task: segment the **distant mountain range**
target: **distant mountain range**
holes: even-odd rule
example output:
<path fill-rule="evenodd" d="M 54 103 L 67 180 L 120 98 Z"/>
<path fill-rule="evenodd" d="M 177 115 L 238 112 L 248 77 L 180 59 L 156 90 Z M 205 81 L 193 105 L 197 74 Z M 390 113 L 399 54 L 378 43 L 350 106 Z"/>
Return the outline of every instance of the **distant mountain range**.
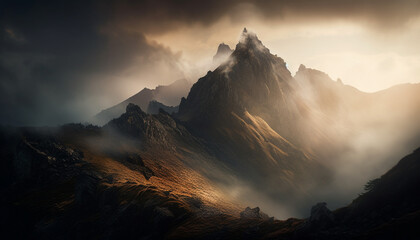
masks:
<path fill-rule="evenodd" d="M 113 119 L 118 117 L 124 113 L 125 109 L 129 103 L 133 103 L 141 107 L 144 111 L 148 111 L 150 102 L 154 101 L 150 107 L 151 113 L 155 113 L 159 109 L 155 109 L 157 105 L 155 102 L 158 102 L 161 106 L 167 110 L 172 111 L 177 108 L 171 108 L 179 105 L 181 98 L 187 95 L 190 88 L 192 84 L 188 80 L 184 79 L 180 79 L 167 86 L 159 86 L 154 89 L 145 88 L 136 94 L 132 96 L 126 100 L 114 106 L 104 110 L 94 116 L 90 122 L 101 126 Z"/>
<path fill-rule="evenodd" d="M 129 103 L 135 104 L 148 113 L 154 114 L 158 113 L 159 109 L 163 109 L 169 113 L 173 113 L 178 111 L 178 106 L 182 97 L 186 97 L 192 85 L 187 79 L 180 79 L 166 86 L 159 86 L 154 89 L 145 88 L 136 94 L 116 105 L 103 110 L 88 121 L 101 126 L 124 113 L 125 109 Z M 233 51 L 228 45 L 221 43 L 218 47 L 216 53 L 213 58 L 213 65 L 217 66 L 226 61 Z"/>
<path fill-rule="evenodd" d="M 420 84 L 399 85 L 376 93 L 365 93 L 345 84 L 341 80 L 333 81 L 327 74 L 301 65 L 294 77 L 289 71 L 284 60 L 270 53 L 256 35 L 245 30 L 234 51 L 229 53 L 229 46 L 219 46 L 220 52 L 226 53 L 221 65 L 198 80 L 190 89 L 188 80 L 180 80 L 168 86 L 160 86 L 153 90 L 145 89 L 119 104 L 96 115 L 96 123 L 103 126 L 71 124 L 55 128 L 0 128 L 1 180 L 1 208 L 3 215 L 0 225 L 16 238 L 55 238 L 86 239 L 90 238 L 203 239 L 393 239 L 394 230 L 406 240 L 418 232 L 419 214 L 418 174 L 420 163 L 419 150 L 405 158 L 385 174 L 386 170 L 395 164 L 395 155 L 420 147 Z M 331 211 L 319 200 L 345 202 L 337 197 L 343 192 L 356 193 L 350 187 L 367 177 L 376 176 L 366 186 L 366 191 L 346 207 Z M 300 217 L 282 221 L 274 219 L 271 215 Z M 311 215 L 303 220 L 312 205 Z"/>

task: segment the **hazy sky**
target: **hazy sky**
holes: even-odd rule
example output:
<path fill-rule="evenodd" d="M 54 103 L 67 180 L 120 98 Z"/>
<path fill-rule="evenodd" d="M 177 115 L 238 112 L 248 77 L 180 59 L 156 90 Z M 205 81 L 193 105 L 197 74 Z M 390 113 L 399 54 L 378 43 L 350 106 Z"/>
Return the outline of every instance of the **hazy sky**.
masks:
<path fill-rule="evenodd" d="M 341 78 L 343 82 L 365 91 L 377 91 L 399 83 L 420 81 L 420 1 L 412 0 L 393 1 L 389 0 L 365 0 L 339 1 L 335 0 L 253 1 L 104 1 L 77 1 L 58 3 L 54 1 L 1 1 L 0 10 L 0 123 L 19 124 L 53 124 L 80 120 L 125 99 L 145 87 L 154 87 L 160 84 L 168 84 L 182 77 L 188 77 L 193 81 L 207 71 L 219 43 L 224 42 L 234 47 L 244 26 L 254 31 L 271 52 L 285 59 L 293 75 L 301 63 L 328 73 L 333 78 Z"/>

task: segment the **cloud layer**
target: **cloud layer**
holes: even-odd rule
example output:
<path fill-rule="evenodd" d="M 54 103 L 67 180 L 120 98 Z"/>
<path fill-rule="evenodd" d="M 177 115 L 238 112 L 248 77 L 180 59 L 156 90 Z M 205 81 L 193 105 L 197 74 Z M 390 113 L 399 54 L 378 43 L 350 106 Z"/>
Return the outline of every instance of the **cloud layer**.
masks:
<path fill-rule="evenodd" d="M 287 21 L 304 21 L 318 19 L 349 19 L 353 21 L 360 21 L 373 26 L 384 28 L 397 28 L 414 18 L 419 17 L 420 3 L 415 0 L 404 0 L 400 1 L 388 0 L 373 0 L 369 1 L 359 0 L 320 0 L 316 1 L 306 0 L 285 1 L 271 0 L 249 0 L 241 1 L 237 0 L 195 1 L 191 0 L 181 1 L 159 0 L 161 1 L 143 1 L 123 0 L 113 5 L 101 6 L 112 17 L 111 24 L 120 24 L 125 27 L 139 27 L 146 32 L 166 31 L 169 29 L 187 24 L 201 24 L 204 26 L 209 25 L 217 21 L 222 17 L 227 16 L 233 21 L 242 21 L 251 14 L 272 21 L 282 20 Z"/>
<path fill-rule="evenodd" d="M 127 88 L 135 86 L 155 86 L 154 82 L 162 83 L 169 83 L 183 76 L 178 65 L 178 56 L 163 46 L 148 40 L 142 33 L 121 31 L 105 32 L 101 31 L 101 27 L 106 19 L 103 15 L 98 15 L 98 9 L 92 5 L 79 3 L 64 4 L 56 3 L 31 3 L 20 5 L 17 1 L 15 5 L 11 4 L 2 11 L 1 28 L 0 74 L 1 82 L 0 99 L 1 117 L 2 123 L 11 124 L 53 124 L 81 120 L 89 114 L 93 115 L 100 110 L 93 108 L 100 106 L 105 107 L 120 100 L 121 92 L 127 92 Z M 133 93 L 142 89 L 134 89 Z"/>

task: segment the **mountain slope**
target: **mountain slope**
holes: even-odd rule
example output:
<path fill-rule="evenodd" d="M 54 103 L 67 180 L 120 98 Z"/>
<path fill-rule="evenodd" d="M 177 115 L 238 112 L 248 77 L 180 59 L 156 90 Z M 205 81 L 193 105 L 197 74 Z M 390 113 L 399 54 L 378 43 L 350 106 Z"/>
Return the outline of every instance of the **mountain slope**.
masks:
<path fill-rule="evenodd" d="M 182 142 L 192 140 L 187 146 L 204 156 L 207 152 L 198 139 L 194 139 L 180 123 L 172 122 L 169 115 L 157 116 L 146 115 L 138 106 L 130 105 L 126 113 L 103 128 L 68 125 L 58 129 L 0 129 L 1 176 L 10 176 L 0 185 L 2 218 L 1 225 L 3 233 L 12 235 L 16 239 L 36 238 L 40 239 L 63 238 L 76 238 L 80 239 L 103 238 L 111 239 L 147 237 L 153 239 L 348 239 L 416 239 L 419 233 L 418 224 L 420 220 L 420 196 L 417 190 L 420 183 L 420 149 L 405 157 L 394 167 L 382 176 L 366 185 L 368 190 L 348 206 L 332 212 L 325 208 L 325 204 L 317 204 L 313 209 L 311 217 L 307 219 L 290 219 L 281 221 L 269 218 L 257 209 L 246 208 L 241 215 L 237 203 L 231 201 L 206 177 L 190 165 L 200 154 L 188 155 L 188 149 L 182 149 Z M 114 131 L 127 132 L 131 135 L 117 138 Z M 160 143 L 163 138 L 168 140 L 154 150 L 155 143 Z M 181 149 L 173 149 L 171 144 L 176 143 Z M 170 136 L 186 135 L 178 139 Z"/>
<path fill-rule="evenodd" d="M 420 232 L 418 225 L 420 222 L 420 195 L 417 189 L 420 183 L 420 178 L 418 173 L 420 170 L 420 149 L 416 149 L 412 154 L 408 155 L 402 159 L 391 169 L 379 178 L 369 181 L 366 187 L 366 192 L 362 194 L 349 205 L 332 212 L 324 208 L 323 214 L 318 211 L 316 221 L 313 215 L 297 230 L 296 239 L 417 239 Z"/>
<path fill-rule="evenodd" d="M 302 148 L 301 140 L 305 131 L 299 122 L 312 112 L 296 92 L 296 84 L 283 59 L 273 55 L 269 51 L 253 33 L 249 33 L 244 30 L 242 38 L 236 47 L 229 60 L 225 62 L 214 71 L 209 73 L 194 84 L 187 98 L 182 99 L 177 117 L 195 134 L 207 140 L 215 150 L 219 160 L 227 164 L 230 168 L 250 185 L 261 190 L 263 195 L 267 194 L 275 200 L 278 205 L 296 203 L 306 195 L 311 195 L 305 189 L 306 184 L 321 183 L 328 179 L 328 172 L 326 168 L 317 162 L 315 156 Z M 311 129 L 311 135 L 317 135 L 315 124 Z M 258 187 L 265 184 L 265 188 Z"/>
<path fill-rule="evenodd" d="M 72 124 L 58 128 L 36 129 L 18 129 L 14 131 L 0 129 L 0 156 L 4 157 L 0 163 L 2 176 L 6 176 L 7 180 L 0 185 L 2 218 L 0 223 L 4 232 L 12 234 L 18 239 L 37 238 L 72 238 L 85 239 L 98 238 L 119 239 L 123 237 L 132 238 L 136 236 L 160 239 L 176 226 L 190 218 L 216 215 L 231 218 L 239 218 L 240 204 L 227 196 L 210 178 L 224 168 L 214 165 L 213 157 L 202 143 L 166 113 L 162 112 L 156 115 L 145 114 L 137 105 L 129 104 L 125 113 L 102 128 Z"/>
<path fill-rule="evenodd" d="M 420 208 L 420 194 L 417 189 L 420 184 L 420 178 L 419 174 L 420 168 L 420 148 L 399 161 L 393 168 L 380 177 L 369 182 L 366 186 L 367 192 L 363 194 L 352 202 L 346 209 L 349 215 L 345 221 L 353 225 L 357 219 L 365 218 L 369 219 L 365 223 L 366 226 L 373 225 L 379 225 L 394 218 L 399 218 L 409 213 L 417 212 Z M 372 212 L 377 213 L 372 215 Z M 367 211 L 371 212 L 369 215 Z"/>

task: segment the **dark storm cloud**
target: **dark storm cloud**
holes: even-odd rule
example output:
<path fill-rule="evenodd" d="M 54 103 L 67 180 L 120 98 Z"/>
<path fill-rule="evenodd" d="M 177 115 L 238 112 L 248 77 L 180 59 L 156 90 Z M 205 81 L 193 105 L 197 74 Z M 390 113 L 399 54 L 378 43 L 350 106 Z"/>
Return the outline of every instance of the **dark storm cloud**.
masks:
<path fill-rule="evenodd" d="M 388 29 L 399 27 L 414 17 L 419 17 L 420 2 L 416 0 L 403 0 L 399 1 L 391 0 L 372 0 L 368 1 L 364 0 L 320 0 L 316 1 L 306 0 L 284 1 L 266 0 L 261 1 L 255 1 L 256 6 L 263 12 L 266 17 L 274 17 L 280 13 L 291 15 L 297 15 L 293 18 L 297 19 L 302 18 L 303 20 L 312 19 L 340 19 L 358 22 L 363 22 L 368 25 L 383 28 L 390 28 Z"/>
<path fill-rule="evenodd" d="M 398 1 L 392 0 L 319 0 L 315 1 L 311 0 L 248 0 L 242 1 L 234 0 L 196 1 L 192 0 L 178 1 L 163 0 L 153 1 L 145 1 L 123 0 L 114 5 L 111 9 L 108 5 L 102 7 L 108 11 L 109 15 L 114 17 L 112 24 L 140 27 L 145 31 L 150 32 L 166 31 L 176 27 L 188 24 L 196 24 L 209 25 L 220 19 L 220 17 L 227 16 L 233 21 L 241 22 L 251 14 L 256 15 L 263 19 L 276 20 L 295 20 L 302 21 L 318 19 L 341 19 L 359 22 L 376 27 L 392 29 L 399 27 L 414 17 L 419 16 L 420 2 L 416 0 L 402 0 Z"/>
<path fill-rule="evenodd" d="M 124 70 L 136 61 L 140 70 L 145 66 L 149 67 L 155 61 L 163 62 L 176 71 L 177 56 L 158 44 L 148 42 L 142 33 L 129 33 L 124 31 L 108 33 L 101 32 L 101 28 L 108 19 L 96 3 L 87 1 L 60 2 L 34 1 L 29 2 L 14 1 L 1 4 L 0 19 L 0 105 L 1 111 L 0 115 L 1 123 L 14 124 L 53 124 L 76 120 L 89 110 L 89 102 L 79 103 L 85 99 L 89 99 L 95 91 L 96 95 L 102 89 L 106 95 L 117 83 L 113 83 L 109 77 Z"/>

